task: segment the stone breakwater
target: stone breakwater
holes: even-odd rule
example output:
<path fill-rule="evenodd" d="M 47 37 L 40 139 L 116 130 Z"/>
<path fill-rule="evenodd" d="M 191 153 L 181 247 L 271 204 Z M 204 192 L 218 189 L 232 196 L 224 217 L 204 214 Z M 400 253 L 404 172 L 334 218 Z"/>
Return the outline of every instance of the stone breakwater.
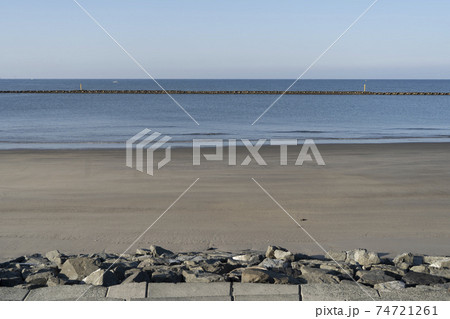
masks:
<path fill-rule="evenodd" d="M 348 91 L 286 91 L 288 92 L 280 91 L 251 91 L 247 90 L 239 91 L 198 91 L 176 90 L 166 90 L 168 91 L 160 90 L 17 90 L 15 91 L 0 91 L 0 94 L 168 94 L 189 94 L 212 95 L 240 95 L 283 95 L 281 94 L 290 95 L 423 95 L 434 95 L 432 96 L 441 95 L 450 95 L 450 92 L 392 92 Z"/>
<path fill-rule="evenodd" d="M 450 257 L 440 256 L 427 256 L 404 253 L 392 259 L 382 258 L 376 253 L 361 249 L 331 252 L 327 256 L 320 258 L 292 252 L 277 246 L 269 246 L 266 252 L 253 251 L 225 252 L 212 249 L 203 252 L 177 253 L 153 245 L 146 249 L 137 249 L 135 253 L 122 255 L 104 253 L 85 255 L 66 255 L 56 250 L 40 255 L 23 256 L 0 264 L 0 300 L 51 300 L 76 299 L 89 287 L 89 293 L 82 297 L 87 300 L 119 299 L 192 300 L 248 300 L 450 300 Z M 213 292 L 223 291 L 219 296 Z"/>

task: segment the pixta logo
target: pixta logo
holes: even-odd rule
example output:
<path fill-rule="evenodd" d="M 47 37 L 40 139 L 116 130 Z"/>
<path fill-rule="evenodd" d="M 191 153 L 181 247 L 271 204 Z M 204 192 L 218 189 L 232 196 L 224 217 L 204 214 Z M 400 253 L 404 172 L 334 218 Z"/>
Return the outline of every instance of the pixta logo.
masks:
<path fill-rule="evenodd" d="M 162 147 L 166 143 L 171 140 L 170 136 L 164 136 L 158 140 L 162 133 L 156 132 L 150 134 L 151 130 L 149 129 L 145 129 L 126 141 L 126 165 L 131 168 L 133 168 L 133 150 L 136 145 L 136 169 L 139 171 L 144 172 L 144 149 L 146 149 L 146 173 L 153 176 L 154 170 L 154 165 L 153 160 L 154 151 Z M 171 148 L 169 145 L 165 150 L 165 157 L 157 163 L 157 168 L 160 169 L 171 161 Z"/>
<path fill-rule="evenodd" d="M 279 146 L 280 152 L 280 165 L 284 166 L 288 165 L 288 146 L 295 146 L 300 145 L 299 140 L 295 139 L 259 139 L 253 143 L 247 139 L 243 139 L 239 140 L 240 144 L 244 146 L 248 154 L 242 162 L 237 162 L 236 148 L 239 141 L 235 139 L 224 140 L 220 139 L 194 139 L 192 144 L 193 150 L 193 166 L 201 165 L 202 159 L 208 161 L 224 161 L 224 153 L 223 149 L 226 145 L 228 152 L 227 160 L 229 166 L 237 166 L 235 165 L 247 166 L 253 161 L 258 165 L 265 166 L 267 163 L 259 152 L 263 145 Z M 146 173 L 153 176 L 154 172 L 154 152 L 172 139 L 168 136 L 163 136 L 158 132 L 151 133 L 151 129 L 145 129 L 126 141 L 126 166 L 133 168 L 135 166 L 138 171 L 144 172 L 144 159 L 146 156 Z M 294 165 L 301 165 L 305 162 L 315 162 L 321 166 L 325 165 L 323 158 L 312 138 L 304 141 Z M 157 169 L 160 169 L 171 161 L 171 146 L 165 147 L 165 157 L 157 163 Z M 133 156 L 135 150 L 135 164 Z"/>

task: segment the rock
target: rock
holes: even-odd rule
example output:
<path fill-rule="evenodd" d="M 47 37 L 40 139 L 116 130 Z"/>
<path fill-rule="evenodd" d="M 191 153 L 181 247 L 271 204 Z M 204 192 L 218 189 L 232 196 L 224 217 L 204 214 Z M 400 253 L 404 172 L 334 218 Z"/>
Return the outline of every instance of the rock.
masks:
<path fill-rule="evenodd" d="M 148 255 L 152 254 L 152 251 L 149 249 L 139 248 L 137 249 L 135 254 L 138 255 Z"/>
<path fill-rule="evenodd" d="M 108 287 L 110 286 L 119 284 L 119 281 L 115 274 L 109 270 L 97 269 L 97 270 L 93 272 L 85 278 L 82 280 L 87 284 L 97 286 L 103 286 Z"/>
<path fill-rule="evenodd" d="M 328 270 L 317 268 L 313 268 L 306 266 L 302 266 L 300 270 L 301 270 L 301 278 L 305 280 L 307 284 L 315 284 L 320 283 L 333 284 L 337 284 L 340 282 L 340 278 L 334 274 L 330 274 Z"/>
<path fill-rule="evenodd" d="M 427 266 L 425 265 L 420 265 L 418 266 L 414 266 L 410 268 L 410 271 L 421 273 L 429 273 L 429 270 Z"/>
<path fill-rule="evenodd" d="M 275 257 L 274 253 L 276 249 L 277 250 L 284 250 L 284 249 L 278 246 L 268 246 L 267 251 L 266 249 L 265 257 L 267 258 L 274 259 Z"/>
<path fill-rule="evenodd" d="M 250 265 L 254 265 L 259 263 L 261 260 L 261 255 L 257 254 L 246 254 L 244 255 L 240 255 L 232 257 L 233 260 L 246 263 Z"/>
<path fill-rule="evenodd" d="M 275 259 L 283 260 L 294 261 L 294 256 L 291 252 L 283 250 L 277 249 L 276 251 L 275 249 L 274 255 Z"/>
<path fill-rule="evenodd" d="M 446 261 L 448 264 L 448 259 L 449 261 L 450 257 L 436 256 L 423 256 L 423 263 L 430 264 L 430 265 L 435 264 L 441 262 L 445 265 Z M 450 267 L 447 263 L 447 268 Z"/>
<path fill-rule="evenodd" d="M 219 261 L 208 260 L 199 264 L 195 267 L 191 267 L 190 270 L 192 270 L 196 269 L 196 268 L 205 272 L 213 273 L 221 275 L 225 274 L 237 267 L 233 266 L 227 263 L 223 263 Z"/>
<path fill-rule="evenodd" d="M 100 263 L 98 260 L 93 260 L 86 257 L 77 257 L 79 258 L 74 258 L 66 260 L 62 266 L 60 274 L 66 276 L 70 280 L 81 280 L 88 276 L 95 271 L 99 269 Z"/>
<path fill-rule="evenodd" d="M 329 272 L 339 273 L 341 275 L 337 275 L 342 279 L 347 279 L 352 280 L 354 275 L 354 269 L 353 269 L 348 265 L 344 263 L 334 264 L 336 263 L 331 263 L 327 264 L 321 264 L 319 269 L 323 269 Z"/>
<path fill-rule="evenodd" d="M 265 258 L 259 265 L 258 263 L 258 267 L 262 267 L 271 270 L 279 270 L 283 271 L 284 270 L 290 266 L 290 264 L 288 261 L 277 259 Z"/>
<path fill-rule="evenodd" d="M 252 268 L 247 268 L 243 270 L 241 277 L 241 282 L 244 283 L 269 283 L 274 281 L 270 274 L 271 273 L 267 270 L 262 268 L 250 267 Z"/>
<path fill-rule="evenodd" d="M 397 256 L 393 259 L 393 261 L 395 265 L 399 264 L 404 263 L 410 266 L 412 266 L 414 263 L 414 255 L 411 253 L 404 253 Z"/>
<path fill-rule="evenodd" d="M 444 258 L 440 259 L 435 261 L 436 262 L 431 263 L 429 267 L 432 268 L 450 268 L 450 258 Z"/>
<path fill-rule="evenodd" d="M 160 269 L 156 270 L 151 274 L 151 278 L 150 281 L 153 282 L 166 282 L 173 283 L 180 282 L 182 281 L 182 277 L 180 274 L 169 269 L 165 268 L 166 269 Z"/>
<path fill-rule="evenodd" d="M 242 272 L 247 268 L 236 268 L 225 275 L 225 277 L 226 281 L 235 282 L 240 282 L 241 280 Z"/>
<path fill-rule="evenodd" d="M 26 283 L 35 286 L 46 286 L 49 279 L 55 276 L 54 272 L 51 270 L 42 269 L 34 272 L 28 271 L 23 272 L 22 274 L 24 278 Z"/>
<path fill-rule="evenodd" d="M 343 251 L 330 251 L 327 253 L 329 254 L 324 257 L 329 258 L 337 262 L 345 262 L 347 258 L 347 252 Z"/>
<path fill-rule="evenodd" d="M 185 282 L 193 283 L 197 283 L 199 282 L 204 283 L 217 282 L 221 282 L 225 281 L 223 276 L 216 274 L 206 272 L 202 271 L 194 271 L 184 270 L 183 269 L 182 274 L 185 280 Z"/>
<path fill-rule="evenodd" d="M 139 268 L 143 268 L 148 266 L 163 265 L 168 265 L 167 261 L 166 260 L 162 258 L 158 258 L 143 256 L 144 258 L 138 265 L 137 267 Z"/>
<path fill-rule="evenodd" d="M 49 261 L 54 263 L 59 267 L 57 268 L 61 268 L 62 264 L 65 262 L 65 259 L 61 253 L 57 250 L 52 250 L 54 251 L 47 252 L 45 256 Z"/>
<path fill-rule="evenodd" d="M 134 270 L 136 269 L 132 270 L 131 274 L 126 274 L 128 275 L 122 283 L 122 284 L 135 283 L 146 282 L 150 282 L 150 277 L 147 273 L 147 272 L 140 270 Z"/>
<path fill-rule="evenodd" d="M 406 286 L 404 282 L 400 281 L 388 281 L 390 282 L 386 282 L 378 283 L 374 285 L 374 289 L 385 292 L 394 290 L 405 289 Z"/>
<path fill-rule="evenodd" d="M 412 272 L 410 271 L 404 275 L 402 279 L 408 286 L 423 285 L 429 285 L 442 284 L 448 282 L 445 278 L 428 274 L 422 273 Z"/>
<path fill-rule="evenodd" d="M 356 274 L 359 278 L 357 282 L 367 285 L 373 286 L 380 283 L 395 281 L 395 278 L 386 274 L 384 271 L 380 270 L 372 270 L 370 271 L 358 271 Z"/>
<path fill-rule="evenodd" d="M 409 269 L 411 265 L 411 264 L 403 262 L 396 264 L 396 267 L 401 270 L 405 270 L 405 271 Z"/>
<path fill-rule="evenodd" d="M 439 276 L 450 280 L 450 269 L 446 268 L 436 268 L 430 267 L 429 270 L 430 270 L 430 274 L 437 276 Z"/>
<path fill-rule="evenodd" d="M 149 248 L 149 249 L 151 253 L 154 257 L 170 257 L 174 256 L 174 253 L 159 246 L 153 245 L 152 244 Z"/>
<path fill-rule="evenodd" d="M 51 287 L 57 286 L 64 285 L 68 282 L 67 281 L 59 277 L 57 277 L 51 276 L 53 277 L 49 277 L 46 283 L 46 286 Z"/>
<path fill-rule="evenodd" d="M 387 275 L 391 276 L 399 280 L 406 274 L 406 271 L 398 268 L 394 266 L 390 265 L 383 264 L 379 264 L 377 265 L 373 265 L 370 270 L 372 271 L 375 270 L 380 270 L 384 271 Z"/>
<path fill-rule="evenodd" d="M 365 267 L 370 267 L 371 265 L 378 264 L 380 263 L 380 259 L 377 253 L 373 252 L 369 252 L 365 249 L 358 249 L 347 252 L 347 257 L 346 262 L 349 263 L 355 263 L 355 262 Z"/>
<path fill-rule="evenodd" d="M 18 271 L 4 270 L 0 270 L 0 286 L 9 287 L 13 287 L 19 285 L 23 283 L 23 280 L 21 275 Z"/>

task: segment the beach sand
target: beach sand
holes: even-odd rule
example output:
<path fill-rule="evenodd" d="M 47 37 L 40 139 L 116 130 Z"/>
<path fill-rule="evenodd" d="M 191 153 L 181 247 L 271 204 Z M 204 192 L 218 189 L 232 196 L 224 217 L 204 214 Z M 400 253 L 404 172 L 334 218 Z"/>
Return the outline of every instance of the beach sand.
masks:
<path fill-rule="evenodd" d="M 327 166 L 305 163 L 302 167 L 293 165 L 299 149 L 290 146 L 288 166 L 279 166 L 279 147 L 265 147 L 261 153 L 269 165 L 228 166 L 226 162 L 204 162 L 199 166 L 192 166 L 192 149 L 173 149 L 172 154 L 173 161 L 152 176 L 125 167 L 125 150 L 26 150 L 0 151 L 0 258 L 4 259 L 25 254 L 42 253 L 55 249 L 68 253 L 122 252 L 173 203 L 182 192 L 198 178 L 198 182 L 162 216 L 131 250 L 155 244 L 177 251 L 200 251 L 212 247 L 225 250 L 258 249 L 264 250 L 269 244 L 280 245 L 293 251 L 324 255 L 315 242 L 261 190 L 252 178 L 258 181 L 304 228 L 318 242 L 327 250 L 347 250 L 361 247 L 391 255 L 407 251 L 418 253 L 450 255 L 450 144 L 423 144 L 318 145 Z M 238 164 L 247 154 L 243 148 L 238 148 Z"/>

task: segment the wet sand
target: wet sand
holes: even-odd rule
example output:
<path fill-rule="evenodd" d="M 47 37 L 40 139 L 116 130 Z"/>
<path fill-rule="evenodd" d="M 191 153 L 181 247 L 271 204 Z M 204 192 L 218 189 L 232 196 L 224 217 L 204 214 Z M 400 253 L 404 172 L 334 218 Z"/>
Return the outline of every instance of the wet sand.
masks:
<path fill-rule="evenodd" d="M 264 249 L 270 244 L 280 245 L 293 250 L 313 254 L 324 254 L 320 249 L 261 189 L 252 179 L 257 181 L 327 250 L 346 250 L 360 247 L 392 255 L 406 251 L 427 254 L 450 255 L 450 143 L 425 144 L 318 145 L 327 166 L 306 163 L 302 166 L 293 166 L 299 150 L 290 146 L 288 166 L 279 166 L 279 147 L 265 147 L 261 153 L 269 165 L 228 166 L 226 162 L 204 162 L 199 166 L 192 166 L 192 149 L 176 149 L 172 151 L 172 162 L 151 176 L 125 167 L 125 150 L 26 150 L 0 151 L 0 259 L 56 249 L 66 253 L 122 252 L 177 199 L 180 194 L 199 177 L 197 182 L 141 239 L 132 249 L 155 244 L 178 251 L 198 251 L 213 247 L 225 250 Z M 242 162 L 248 152 L 238 147 L 238 163 Z"/>

